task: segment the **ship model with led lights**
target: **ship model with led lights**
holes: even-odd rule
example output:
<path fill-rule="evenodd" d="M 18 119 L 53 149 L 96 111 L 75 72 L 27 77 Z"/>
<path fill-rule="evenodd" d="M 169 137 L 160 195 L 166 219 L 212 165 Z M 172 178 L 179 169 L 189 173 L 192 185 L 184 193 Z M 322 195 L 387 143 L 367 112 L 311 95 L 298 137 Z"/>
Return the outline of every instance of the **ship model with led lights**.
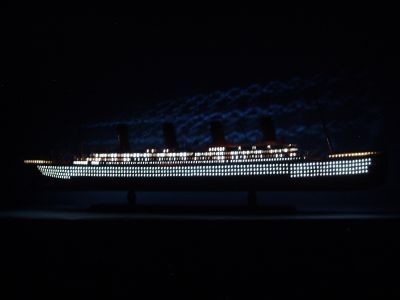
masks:
<path fill-rule="evenodd" d="M 42 181 L 49 187 L 55 187 L 83 189 L 158 190 L 242 190 L 246 191 L 267 190 L 313 190 L 336 189 L 353 189 L 371 186 L 382 182 L 384 161 L 382 153 L 373 151 L 345 153 L 332 153 L 322 157 L 310 157 L 293 144 L 288 144 L 277 141 L 271 118 L 262 118 L 263 141 L 255 145 L 230 145 L 226 143 L 221 122 L 211 122 L 211 132 L 213 143 L 208 149 L 201 151 L 179 151 L 173 124 L 164 124 L 165 148 L 160 150 L 152 148 L 141 152 L 131 151 L 128 138 L 128 129 L 126 125 L 117 126 L 119 149 L 114 153 L 93 153 L 87 156 L 80 156 L 70 161 L 38 160 L 26 160 L 25 163 L 34 166 Z"/>

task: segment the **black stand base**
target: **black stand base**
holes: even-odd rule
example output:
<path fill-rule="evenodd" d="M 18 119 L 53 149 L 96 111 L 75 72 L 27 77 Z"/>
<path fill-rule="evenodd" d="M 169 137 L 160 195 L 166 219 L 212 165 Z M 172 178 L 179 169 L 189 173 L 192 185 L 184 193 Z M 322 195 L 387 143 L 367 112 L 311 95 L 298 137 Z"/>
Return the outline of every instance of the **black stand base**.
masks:
<path fill-rule="evenodd" d="M 127 196 L 128 204 L 132 206 L 136 206 L 136 195 L 135 191 L 131 190 L 129 192 L 128 190 Z"/>
<path fill-rule="evenodd" d="M 248 206 L 251 208 L 255 208 L 257 205 L 257 198 L 256 191 L 248 191 Z"/>

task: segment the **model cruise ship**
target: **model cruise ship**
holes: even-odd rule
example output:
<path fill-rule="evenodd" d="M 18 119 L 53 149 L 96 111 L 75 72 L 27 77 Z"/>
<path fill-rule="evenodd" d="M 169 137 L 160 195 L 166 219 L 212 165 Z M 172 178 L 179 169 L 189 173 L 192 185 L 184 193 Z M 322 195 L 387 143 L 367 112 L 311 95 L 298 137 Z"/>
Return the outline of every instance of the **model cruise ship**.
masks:
<path fill-rule="evenodd" d="M 316 189 L 367 186 L 378 181 L 382 174 L 382 154 L 374 151 L 329 154 L 325 157 L 311 157 L 299 150 L 296 145 L 277 142 L 269 120 L 264 130 L 264 142 L 253 146 L 225 145 L 221 126 L 214 124 L 211 129 L 215 146 L 210 147 L 204 151 L 177 151 L 169 147 L 161 150 L 153 148 L 140 152 L 127 151 L 129 147 L 126 127 L 120 127 L 119 132 L 120 150 L 115 153 L 93 153 L 87 156 L 80 156 L 69 162 L 62 162 L 50 160 L 25 160 L 26 164 L 34 165 L 42 176 L 54 183 L 90 188 L 121 189 L 145 189 L 149 190 L 166 189 L 260 189 Z M 164 130 L 166 145 L 176 148 L 176 139 L 172 128 L 168 125 Z"/>

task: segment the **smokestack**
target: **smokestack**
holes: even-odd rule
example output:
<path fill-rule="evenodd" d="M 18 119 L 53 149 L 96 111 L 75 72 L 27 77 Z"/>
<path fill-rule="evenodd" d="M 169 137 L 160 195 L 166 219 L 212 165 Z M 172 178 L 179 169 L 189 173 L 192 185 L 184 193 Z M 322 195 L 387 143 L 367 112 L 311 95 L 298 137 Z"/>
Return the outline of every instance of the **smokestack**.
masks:
<path fill-rule="evenodd" d="M 269 117 L 262 117 L 260 120 L 260 125 L 263 136 L 263 141 L 266 142 L 272 142 L 270 141 L 276 142 L 276 137 L 274 125 L 271 118 Z"/>
<path fill-rule="evenodd" d="M 125 124 L 120 124 L 116 126 L 116 128 L 118 139 L 119 144 L 118 147 L 118 152 L 122 153 L 126 153 L 131 151 L 129 143 L 128 130 L 128 126 Z"/>
<path fill-rule="evenodd" d="M 223 130 L 222 123 L 218 121 L 213 121 L 215 122 L 211 122 L 210 127 L 212 138 L 212 142 L 213 146 L 222 146 L 226 144 Z"/>
<path fill-rule="evenodd" d="M 171 123 L 164 123 L 163 126 L 164 141 L 165 145 L 168 149 L 177 149 L 178 147 L 176 136 L 176 133 L 174 125 Z"/>

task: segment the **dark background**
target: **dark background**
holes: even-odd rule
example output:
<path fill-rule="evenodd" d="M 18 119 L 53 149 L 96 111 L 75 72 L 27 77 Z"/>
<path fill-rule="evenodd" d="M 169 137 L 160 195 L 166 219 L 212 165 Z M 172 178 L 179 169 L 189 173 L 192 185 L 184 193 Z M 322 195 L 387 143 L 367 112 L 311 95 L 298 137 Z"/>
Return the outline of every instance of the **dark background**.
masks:
<path fill-rule="evenodd" d="M 397 59 L 395 15 L 375 10 L 336 15 L 332 13 L 252 16 L 172 16 L 130 17 L 92 16 L 79 17 L 10 15 L 2 20 L 4 53 L 1 83 L 2 98 L 3 144 L 6 176 L 1 219 L 3 274 L 8 279 L 0 283 L 16 297 L 58 293 L 74 296 L 81 294 L 89 296 L 106 294 L 118 297 L 143 293 L 149 297 L 155 294 L 229 299 L 253 296 L 306 295 L 317 293 L 324 296 L 361 295 L 400 295 L 392 272 L 399 268 L 397 233 L 398 229 L 398 182 L 397 83 L 395 63 Z M 46 157 L 58 151 L 78 152 L 86 139 L 87 125 L 103 121 L 128 119 L 136 112 L 144 111 L 164 101 L 238 87 L 243 88 L 255 83 L 266 84 L 272 81 L 286 82 L 294 77 L 309 78 L 317 74 L 329 77 L 365 74 L 374 87 L 374 105 L 379 104 L 383 124 L 378 145 L 387 152 L 389 158 L 388 183 L 372 192 L 338 193 L 267 193 L 263 196 L 270 202 L 304 205 L 308 211 L 340 211 L 341 215 L 328 218 L 317 214 L 317 220 L 296 214 L 297 221 L 283 216 L 235 219 L 223 212 L 216 221 L 205 214 L 196 220 L 191 214 L 185 222 L 177 216 L 116 215 L 80 214 L 62 208 L 72 200 L 75 209 L 88 199 L 123 199 L 110 194 L 34 194 L 27 187 L 30 179 L 23 178 L 21 161 L 27 157 Z M 201 202 L 201 193 L 179 195 L 185 201 L 194 198 Z M 224 204 L 241 196 L 222 194 Z M 157 194 L 153 198 L 176 197 Z M 53 201 L 63 204 L 55 210 Z M 38 211 L 36 203 L 42 203 Z"/>
<path fill-rule="evenodd" d="M 141 109 L 148 109 L 162 101 L 255 84 L 263 84 L 273 81 L 286 81 L 294 77 L 304 78 L 321 74 L 333 76 L 366 72 L 374 79 L 374 84 L 379 85 L 382 101 L 388 101 L 387 88 L 392 87 L 395 55 L 394 22 L 390 16 L 364 15 L 356 16 L 307 15 L 299 13 L 294 15 L 264 16 L 156 17 L 147 18 L 127 17 L 36 17 L 13 18 L 5 21 L 7 51 L 3 61 L 8 67 L 2 80 L 2 89 L 8 95 L 4 115 L 17 128 L 24 128 L 20 135 L 10 134 L 15 138 L 10 141 L 24 155 L 44 154 L 62 141 L 66 144 L 79 144 L 83 125 L 106 120 L 125 119 Z"/>

